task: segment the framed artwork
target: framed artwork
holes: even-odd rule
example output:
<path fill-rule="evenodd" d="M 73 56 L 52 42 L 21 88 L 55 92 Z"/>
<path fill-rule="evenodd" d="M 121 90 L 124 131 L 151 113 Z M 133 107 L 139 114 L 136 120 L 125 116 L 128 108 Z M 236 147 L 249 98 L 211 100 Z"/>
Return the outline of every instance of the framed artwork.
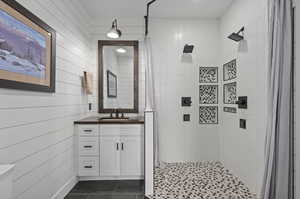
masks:
<path fill-rule="evenodd" d="M 218 85 L 200 85 L 199 88 L 199 103 L 202 104 L 218 104 Z"/>
<path fill-rule="evenodd" d="M 200 67 L 199 70 L 199 83 L 218 83 L 218 67 Z"/>
<path fill-rule="evenodd" d="M 199 123 L 202 124 L 218 124 L 218 106 L 200 106 L 199 109 Z"/>
<path fill-rule="evenodd" d="M 5 88 L 27 90 L 46 92 L 55 92 L 55 81 L 56 33 L 54 29 L 53 29 L 40 19 L 14 0 L 1 0 L 0 3 L 0 87 Z"/>
<path fill-rule="evenodd" d="M 223 107 L 223 111 L 225 112 L 232 113 L 237 113 L 237 108 L 233 107 Z"/>
<path fill-rule="evenodd" d="M 235 104 L 237 99 L 237 95 L 236 91 L 237 83 L 235 82 L 232 83 L 224 84 L 223 91 L 223 100 L 224 104 Z"/>
<path fill-rule="evenodd" d="M 107 94 L 108 98 L 117 98 L 117 76 L 113 73 L 111 71 L 107 70 Z"/>
<path fill-rule="evenodd" d="M 233 60 L 223 65 L 223 80 L 226 81 L 234 79 L 237 77 L 237 70 L 236 59 Z"/>

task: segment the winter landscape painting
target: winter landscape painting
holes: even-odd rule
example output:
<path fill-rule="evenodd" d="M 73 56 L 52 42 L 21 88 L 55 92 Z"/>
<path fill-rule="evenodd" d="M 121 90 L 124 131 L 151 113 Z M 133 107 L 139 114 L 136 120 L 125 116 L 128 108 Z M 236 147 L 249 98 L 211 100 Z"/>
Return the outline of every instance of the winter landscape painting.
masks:
<path fill-rule="evenodd" d="M 0 87 L 27 90 L 32 90 L 48 92 L 54 92 L 55 70 L 55 30 L 53 29 L 40 19 L 13 0 L 1 0 L 0 3 Z"/>
<path fill-rule="evenodd" d="M 30 76 L 41 79 L 45 79 L 46 69 L 46 39 L 43 35 L 24 24 L 8 14 L 2 10 L 0 10 L 0 70 L 5 70 L 11 72 L 18 73 Z"/>

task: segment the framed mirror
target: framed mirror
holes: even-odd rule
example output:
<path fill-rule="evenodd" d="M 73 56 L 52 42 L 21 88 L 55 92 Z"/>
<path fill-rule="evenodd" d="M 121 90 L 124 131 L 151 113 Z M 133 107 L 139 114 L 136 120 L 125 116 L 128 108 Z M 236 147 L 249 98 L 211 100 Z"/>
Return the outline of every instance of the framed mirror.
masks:
<path fill-rule="evenodd" d="M 120 40 L 116 41 L 106 40 L 98 40 L 99 76 L 99 87 L 99 113 L 110 113 L 117 109 L 121 113 L 138 113 L 138 97 L 139 79 L 138 75 L 139 73 L 138 69 L 139 57 L 139 45 L 138 41 L 124 41 Z"/>

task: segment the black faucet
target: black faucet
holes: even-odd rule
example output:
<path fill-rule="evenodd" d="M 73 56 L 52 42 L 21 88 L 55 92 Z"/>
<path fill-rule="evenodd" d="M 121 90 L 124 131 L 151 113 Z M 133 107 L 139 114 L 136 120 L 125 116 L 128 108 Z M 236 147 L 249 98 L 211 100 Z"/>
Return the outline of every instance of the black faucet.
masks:
<path fill-rule="evenodd" d="M 117 109 L 115 109 L 115 114 L 116 118 L 119 118 L 119 110 Z"/>

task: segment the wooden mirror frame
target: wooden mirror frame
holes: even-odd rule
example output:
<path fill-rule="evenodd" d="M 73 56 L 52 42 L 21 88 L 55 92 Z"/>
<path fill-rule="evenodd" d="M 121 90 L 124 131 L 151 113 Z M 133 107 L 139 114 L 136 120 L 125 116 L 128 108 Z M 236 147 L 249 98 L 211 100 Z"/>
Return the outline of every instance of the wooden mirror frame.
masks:
<path fill-rule="evenodd" d="M 134 102 L 134 106 L 132 109 L 120 108 L 117 110 L 121 113 L 137 113 L 139 112 L 138 108 L 139 104 L 139 42 L 135 40 L 136 41 L 120 40 L 99 40 L 98 43 L 98 66 L 99 64 L 98 73 L 98 86 L 99 104 L 99 108 L 98 112 L 101 113 L 111 113 L 115 110 L 113 109 L 108 109 L 104 108 L 104 92 L 103 94 L 104 87 L 103 89 L 104 83 L 103 85 L 104 80 L 103 61 L 103 47 L 106 46 L 132 46 L 134 49 Z"/>

